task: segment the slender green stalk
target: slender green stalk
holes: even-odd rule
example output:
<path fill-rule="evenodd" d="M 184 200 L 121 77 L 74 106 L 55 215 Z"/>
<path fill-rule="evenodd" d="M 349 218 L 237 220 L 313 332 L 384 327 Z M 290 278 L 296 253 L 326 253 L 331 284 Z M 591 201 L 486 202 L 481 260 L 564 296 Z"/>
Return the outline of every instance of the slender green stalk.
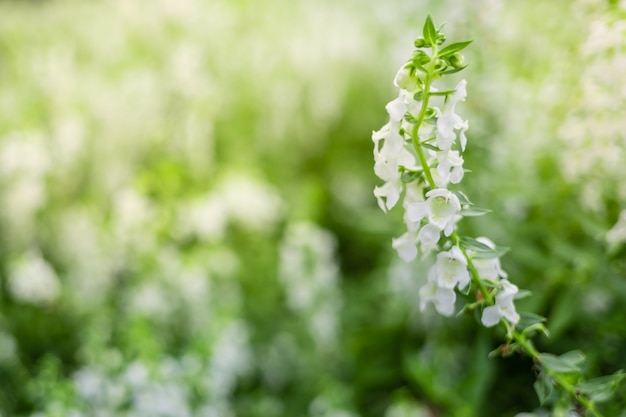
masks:
<path fill-rule="evenodd" d="M 416 123 L 413 128 L 411 137 L 413 144 L 421 163 L 424 168 L 424 173 L 431 188 L 436 188 L 436 186 L 426 159 L 423 148 L 419 142 L 418 130 L 424 120 L 427 109 L 430 96 L 430 92 L 429 92 L 432 81 L 432 74 L 429 72 L 426 77 L 423 93 L 422 104 Z"/>

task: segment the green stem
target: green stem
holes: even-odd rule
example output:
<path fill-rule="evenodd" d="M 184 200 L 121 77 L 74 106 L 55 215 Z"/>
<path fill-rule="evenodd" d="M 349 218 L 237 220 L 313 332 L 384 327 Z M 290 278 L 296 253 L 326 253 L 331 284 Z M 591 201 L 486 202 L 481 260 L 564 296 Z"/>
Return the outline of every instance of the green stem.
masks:
<path fill-rule="evenodd" d="M 495 303 L 493 294 L 486 287 L 472 261 L 472 259 L 467 252 L 466 248 L 459 244 L 460 240 L 458 234 L 454 231 L 451 236 L 461 250 L 467 262 L 468 268 L 472 282 L 477 286 L 480 293 L 489 306 Z"/>
<path fill-rule="evenodd" d="M 421 108 L 411 134 L 412 141 L 423 169 L 429 185 L 432 189 L 437 188 L 425 156 L 423 148 L 419 141 L 418 131 L 424 120 L 428 107 L 431 92 L 430 91 L 431 86 L 434 76 L 434 64 L 437 58 L 437 49 L 435 45 L 432 50 L 431 60 L 426 67 L 426 77 L 424 83 Z"/>
<path fill-rule="evenodd" d="M 567 393 L 584 407 L 588 411 L 597 417 L 603 417 L 603 415 L 596 409 L 594 403 L 576 391 L 575 386 L 565 379 L 561 374 L 543 366 L 543 370 L 551 376 L 555 383 L 561 386 Z M 502 319 L 502 322 L 506 328 L 508 333 L 512 334 L 512 338 L 533 360 L 533 361 L 541 365 L 542 363 L 539 352 L 530 341 L 527 340 L 525 335 L 511 329 L 510 324 Z"/>
<path fill-rule="evenodd" d="M 429 92 L 432 81 L 432 76 L 430 72 L 426 76 L 422 100 L 422 105 L 418 117 L 411 134 L 413 144 L 419 158 L 428 182 L 431 188 L 436 188 L 436 186 L 426 159 L 423 148 L 419 142 L 418 130 L 423 122 L 428 106 L 430 96 L 430 92 Z"/>

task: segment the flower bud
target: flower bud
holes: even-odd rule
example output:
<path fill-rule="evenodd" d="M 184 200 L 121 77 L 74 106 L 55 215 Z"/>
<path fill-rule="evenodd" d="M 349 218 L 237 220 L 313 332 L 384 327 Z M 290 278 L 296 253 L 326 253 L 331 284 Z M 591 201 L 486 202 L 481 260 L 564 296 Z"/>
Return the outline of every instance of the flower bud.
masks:
<path fill-rule="evenodd" d="M 406 64 L 398 71 L 394 79 L 394 84 L 395 86 L 408 91 L 412 91 L 416 89 L 417 85 L 416 81 L 412 75 L 412 67 L 408 64 Z"/>
<path fill-rule="evenodd" d="M 444 59 L 437 59 L 435 63 L 435 71 L 440 72 L 438 71 L 443 71 L 447 68 L 448 64 Z"/>
<path fill-rule="evenodd" d="M 424 38 L 420 37 L 418 38 L 416 38 L 414 42 L 414 46 L 417 48 L 422 48 L 427 46 L 427 44 Z"/>
<path fill-rule="evenodd" d="M 464 56 L 460 53 L 457 52 L 451 56 L 448 59 L 451 66 L 455 68 L 460 68 L 464 66 Z"/>

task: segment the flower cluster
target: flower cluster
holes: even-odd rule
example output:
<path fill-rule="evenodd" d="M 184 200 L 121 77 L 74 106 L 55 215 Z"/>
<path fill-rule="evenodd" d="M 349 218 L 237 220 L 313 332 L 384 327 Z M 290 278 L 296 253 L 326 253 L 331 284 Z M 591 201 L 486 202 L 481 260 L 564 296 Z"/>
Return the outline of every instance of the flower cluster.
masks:
<path fill-rule="evenodd" d="M 413 261 L 421 251 L 424 256 L 433 251 L 437 252 L 436 263 L 429 269 L 427 283 L 420 290 L 420 306 L 422 310 L 431 302 L 440 314 L 448 316 L 455 312 L 456 290 L 468 293 L 473 284 L 484 300 L 482 323 L 489 328 L 504 319 L 514 326 L 520 319 L 512 302 L 519 290 L 506 279 L 507 275 L 501 268 L 498 258 L 503 252 L 486 238 L 473 239 L 459 236 L 456 231 L 456 224 L 463 216 L 482 215 L 489 211 L 475 208 L 463 193 L 448 187 L 460 183 L 464 177 L 463 156 L 467 143 L 466 132 L 470 124 L 457 113 L 457 107 L 467 96 L 466 81 L 461 79 L 452 90 L 439 90 L 432 85 L 435 79 L 464 69 L 464 59 L 460 51 L 471 42 L 454 43 L 444 47 L 445 37 L 428 17 L 421 37 L 415 41 L 416 50 L 409 61 L 398 70 L 393 83 L 399 90 L 399 96 L 386 105 L 389 121 L 380 130 L 373 132 L 375 173 L 385 183 L 374 188 L 374 194 L 381 209 L 386 212 L 399 203 L 403 206 L 406 232 L 392 241 L 392 246 L 405 262 Z"/>

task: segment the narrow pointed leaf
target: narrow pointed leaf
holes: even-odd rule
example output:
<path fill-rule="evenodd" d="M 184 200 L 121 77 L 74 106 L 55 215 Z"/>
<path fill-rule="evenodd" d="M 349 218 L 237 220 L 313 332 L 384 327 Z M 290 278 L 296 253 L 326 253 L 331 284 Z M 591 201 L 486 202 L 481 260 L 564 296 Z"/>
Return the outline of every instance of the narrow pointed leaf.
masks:
<path fill-rule="evenodd" d="M 521 330 L 528 327 L 538 323 L 545 323 L 547 319 L 540 315 L 534 313 L 528 312 L 520 312 L 520 320 L 516 327 Z"/>
<path fill-rule="evenodd" d="M 472 217 L 481 216 L 493 212 L 490 210 L 472 206 L 467 208 L 463 208 L 460 213 L 462 215 L 468 217 Z"/>
<path fill-rule="evenodd" d="M 440 57 L 444 57 L 452 55 L 457 52 L 462 50 L 468 46 L 473 41 L 463 41 L 465 42 L 460 42 L 451 44 L 443 48 L 438 52 L 438 56 Z"/>
<path fill-rule="evenodd" d="M 551 354 L 545 353 L 540 354 L 539 358 L 543 366 L 557 372 L 568 373 L 581 373 L 581 368 L 577 365 L 584 360 L 584 356 L 581 352 L 576 350 L 564 354 L 560 356 L 556 356 Z"/>
<path fill-rule="evenodd" d="M 437 32 L 434 24 L 430 15 L 427 16 L 423 29 L 423 37 L 427 44 L 431 46 L 435 45 L 437 40 Z"/>
<path fill-rule="evenodd" d="M 466 65 L 461 67 L 448 70 L 441 72 L 441 74 L 452 74 L 460 71 L 466 68 L 468 66 Z"/>
<path fill-rule="evenodd" d="M 577 391 L 589 395 L 590 399 L 595 402 L 600 402 L 608 400 L 614 393 L 616 389 L 626 375 L 622 370 L 620 370 L 614 374 L 600 377 L 581 382 L 576 385 Z"/>
<path fill-rule="evenodd" d="M 536 392 L 539 399 L 540 405 L 545 404 L 547 400 L 553 392 L 553 387 L 552 378 L 548 375 L 540 376 L 534 384 L 534 388 Z"/>
<path fill-rule="evenodd" d="M 437 147 L 429 143 L 423 142 L 419 144 L 425 148 L 434 151 L 439 151 L 441 150 Z"/>
<path fill-rule="evenodd" d="M 469 199 L 463 192 L 459 191 L 454 191 L 453 189 L 452 193 L 456 195 L 461 205 L 473 205 L 473 204 Z"/>

